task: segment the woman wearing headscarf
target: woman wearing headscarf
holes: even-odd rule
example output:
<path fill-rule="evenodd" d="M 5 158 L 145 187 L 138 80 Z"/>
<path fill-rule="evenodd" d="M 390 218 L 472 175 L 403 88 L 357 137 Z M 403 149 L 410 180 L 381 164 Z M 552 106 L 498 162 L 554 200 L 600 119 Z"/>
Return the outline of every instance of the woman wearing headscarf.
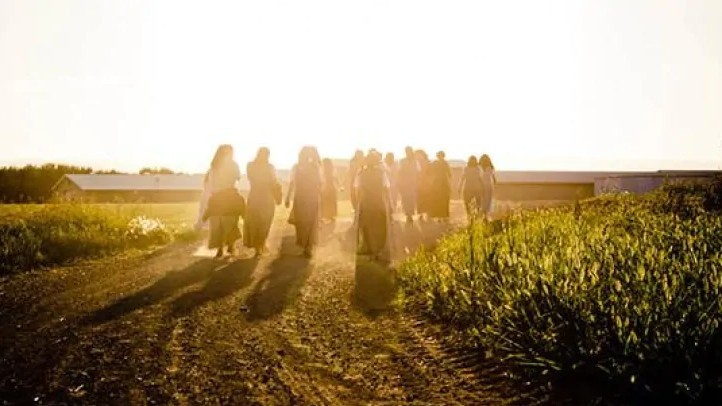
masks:
<path fill-rule="evenodd" d="M 318 226 L 320 211 L 320 201 L 322 181 L 318 151 L 314 147 L 304 147 L 299 154 L 299 159 L 292 172 L 292 177 L 286 200 L 286 207 L 290 207 L 290 200 L 293 196 L 292 222 L 295 226 L 297 243 L 303 250 L 305 256 L 310 257 L 318 237 Z"/>
<path fill-rule="evenodd" d="M 335 174 L 335 168 L 331 159 L 325 158 L 327 159 L 323 159 L 323 182 L 322 191 L 321 216 L 323 220 L 332 223 L 335 221 L 338 211 L 338 188 L 339 184 Z"/>
<path fill-rule="evenodd" d="M 389 199 L 390 215 L 393 216 L 396 210 L 397 205 L 398 187 L 398 166 L 395 157 L 393 153 L 390 152 L 385 155 L 384 160 L 384 165 L 386 169 L 388 178 L 390 183 Z"/>
<path fill-rule="evenodd" d="M 243 212 L 243 199 L 238 192 L 237 183 L 240 179 L 240 170 L 233 158 L 233 148 L 228 144 L 219 146 L 211 163 L 207 176 L 207 181 L 211 192 L 205 217 L 209 219 L 210 228 L 209 249 L 217 248 L 216 257 L 222 257 L 225 247 L 230 255 L 235 253 L 235 242 L 241 235 L 238 225 L 239 217 Z"/>
<path fill-rule="evenodd" d="M 430 203 L 432 191 L 431 190 L 431 165 L 428 156 L 424 150 L 418 150 L 414 152 L 419 169 L 419 174 L 417 186 L 418 189 L 417 194 L 417 209 L 420 219 L 424 220 L 428 216 L 430 208 Z"/>
<path fill-rule="evenodd" d="M 411 147 L 406 147 L 405 152 L 406 157 L 402 159 L 399 165 L 397 180 L 398 190 L 401 200 L 402 208 L 405 215 L 407 223 L 413 222 L 413 217 L 416 213 L 417 207 L 417 199 L 419 192 L 418 184 L 419 170 L 414 152 Z"/>
<path fill-rule="evenodd" d="M 482 203 L 483 190 L 482 185 L 482 177 L 480 168 L 476 156 L 470 156 L 468 160 L 467 165 L 464 169 L 459 184 L 459 193 L 462 197 L 465 204 L 467 215 L 469 218 L 477 213 Z"/>
<path fill-rule="evenodd" d="M 367 155 L 366 164 L 357 176 L 355 184 L 356 195 L 358 199 L 358 219 L 363 248 L 375 260 L 388 258 L 388 236 L 390 228 L 389 224 L 390 220 L 388 199 L 390 184 L 385 168 L 383 167 L 381 154 L 377 152 L 372 152 Z"/>
<path fill-rule="evenodd" d="M 489 220 L 492 212 L 494 192 L 496 182 L 495 169 L 489 155 L 483 154 L 480 158 L 479 162 L 482 174 L 482 202 L 480 206 L 481 212 L 484 216 L 485 219 Z"/>
<path fill-rule="evenodd" d="M 276 203 L 275 195 L 278 184 L 275 168 L 269 161 L 270 155 L 269 148 L 263 147 L 258 150 L 255 160 L 247 164 L 247 174 L 250 186 L 248 201 L 244 223 L 244 245 L 255 250 L 256 257 L 262 255 L 266 250 L 266 242 L 274 216 Z"/>
<path fill-rule="evenodd" d="M 356 198 L 353 192 L 354 190 L 355 179 L 358 173 L 362 168 L 364 164 L 365 156 L 362 150 L 356 150 L 352 158 L 349 163 L 349 167 L 346 176 L 346 183 L 347 189 L 352 206 L 354 211 L 358 210 L 357 209 L 357 203 Z"/>

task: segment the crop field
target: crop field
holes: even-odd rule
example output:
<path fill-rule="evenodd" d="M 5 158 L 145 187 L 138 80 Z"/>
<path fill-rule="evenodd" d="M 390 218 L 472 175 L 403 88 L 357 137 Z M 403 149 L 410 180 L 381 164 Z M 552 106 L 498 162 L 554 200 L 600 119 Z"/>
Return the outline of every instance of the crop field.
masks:
<path fill-rule="evenodd" d="M 69 207 L 83 207 L 103 210 L 123 218 L 144 216 L 150 218 L 157 218 L 163 222 L 168 226 L 176 228 L 191 227 L 196 218 L 198 207 L 198 203 L 176 203 L 154 204 L 132 204 L 89 204 L 81 205 L 59 204 L 14 204 L 0 205 L 0 219 L 6 219 L 11 217 L 27 219 L 36 214 L 51 211 L 65 211 Z"/>
<path fill-rule="evenodd" d="M 478 225 L 446 237 L 434 250 L 421 251 L 401 266 L 399 272 L 407 306 L 444 325 L 464 345 L 475 350 L 479 355 L 505 366 L 518 383 L 551 393 L 564 393 L 579 403 L 628 400 L 638 404 L 685 403 L 719 404 L 722 385 L 722 218 L 722 182 L 707 186 L 672 186 L 648 196 L 606 196 L 574 206 L 520 212 L 494 222 Z"/>

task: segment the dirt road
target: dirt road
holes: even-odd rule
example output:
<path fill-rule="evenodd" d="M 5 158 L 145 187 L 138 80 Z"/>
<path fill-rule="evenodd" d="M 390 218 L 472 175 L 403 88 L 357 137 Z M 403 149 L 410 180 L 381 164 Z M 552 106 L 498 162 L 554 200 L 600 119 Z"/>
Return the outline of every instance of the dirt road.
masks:
<path fill-rule="evenodd" d="M 292 228 L 282 223 L 275 224 L 271 235 L 272 256 L 253 259 L 214 260 L 197 244 L 172 246 L 149 255 L 131 254 L 49 271 L 13 276 L 0 283 L 0 404 L 305 404 L 312 405 L 379 404 L 487 404 L 504 403 L 478 374 L 465 366 L 463 357 L 450 355 L 425 326 L 394 309 L 393 270 L 356 256 L 344 241 L 350 220 L 339 221 L 333 232 L 326 231 L 323 243 L 311 261 L 293 254 Z M 395 238 L 401 252 L 435 240 L 444 231 L 442 226 L 396 227 Z"/>

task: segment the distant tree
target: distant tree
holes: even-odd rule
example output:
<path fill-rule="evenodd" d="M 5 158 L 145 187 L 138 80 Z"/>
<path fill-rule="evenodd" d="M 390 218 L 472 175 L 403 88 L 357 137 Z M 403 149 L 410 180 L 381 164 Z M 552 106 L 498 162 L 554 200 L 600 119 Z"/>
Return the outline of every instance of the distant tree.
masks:
<path fill-rule="evenodd" d="M 139 172 L 139 174 L 145 175 L 146 174 L 174 174 L 176 173 L 172 170 L 167 168 L 162 167 L 158 168 L 144 167 Z"/>
<path fill-rule="evenodd" d="M 112 169 L 110 170 L 97 170 L 93 171 L 93 174 L 101 174 L 105 175 L 112 174 L 128 174 L 126 173 Z"/>
<path fill-rule="evenodd" d="M 51 196 L 51 188 L 66 174 L 89 174 L 93 172 L 91 168 L 56 164 L 46 164 L 41 166 L 27 165 L 23 167 L 4 167 L 0 168 L 0 201 L 7 203 L 41 203 L 47 201 Z"/>

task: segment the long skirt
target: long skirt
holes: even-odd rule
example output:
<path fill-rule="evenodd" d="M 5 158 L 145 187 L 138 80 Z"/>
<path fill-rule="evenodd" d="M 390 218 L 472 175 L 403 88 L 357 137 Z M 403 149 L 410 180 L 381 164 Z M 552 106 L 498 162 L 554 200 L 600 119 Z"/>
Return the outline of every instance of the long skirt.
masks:
<path fill-rule="evenodd" d="M 325 219 L 335 219 L 338 213 L 337 194 L 337 190 L 333 187 L 328 187 L 323 190 L 322 194 L 321 209 L 321 217 Z"/>
<path fill-rule="evenodd" d="M 231 247 L 241 235 L 240 230 L 238 226 L 239 218 L 238 216 L 212 216 L 209 218 L 210 230 L 209 242 L 208 246 L 212 249 L 217 248 L 222 248 L 225 246 Z"/>
<path fill-rule="evenodd" d="M 428 199 L 429 199 L 428 212 L 429 216 L 433 218 L 450 218 L 450 193 L 447 187 L 440 187 L 435 189 L 432 196 L 430 189 Z"/>
<path fill-rule="evenodd" d="M 318 199 L 303 199 L 297 198 L 294 203 L 293 211 L 294 223 L 296 230 L 296 240 L 298 245 L 306 250 L 310 250 L 316 243 L 318 238 L 318 234 L 320 203 Z"/>
<path fill-rule="evenodd" d="M 467 215 L 473 214 L 480 210 L 483 198 L 483 194 L 481 188 L 465 188 L 463 192 L 463 197 L 467 213 Z"/>
<path fill-rule="evenodd" d="M 387 241 L 389 230 L 388 224 L 389 220 L 386 208 L 369 209 L 365 210 L 361 208 L 359 214 L 359 226 L 361 234 L 363 250 L 373 255 L 379 255 L 385 253 L 387 246 Z"/>
<path fill-rule="evenodd" d="M 404 214 L 408 216 L 412 216 L 416 214 L 417 206 L 417 197 L 418 193 L 417 189 L 414 185 L 413 187 L 402 187 L 399 192 L 400 192 L 401 201 Z"/>
<path fill-rule="evenodd" d="M 248 200 L 244 222 L 244 246 L 250 248 L 260 249 L 264 248 L 271 228 L 275 211 L 275 203 L 271 195 L 258 197 L 251 194 Z"/>
<path fill-rule="evenodd" d="M 480 206 L 480 212 L 487 217 L 489 217 L 492 211 L 493 203 L 493 188 L 484 187 L 483 191 Z"/>

